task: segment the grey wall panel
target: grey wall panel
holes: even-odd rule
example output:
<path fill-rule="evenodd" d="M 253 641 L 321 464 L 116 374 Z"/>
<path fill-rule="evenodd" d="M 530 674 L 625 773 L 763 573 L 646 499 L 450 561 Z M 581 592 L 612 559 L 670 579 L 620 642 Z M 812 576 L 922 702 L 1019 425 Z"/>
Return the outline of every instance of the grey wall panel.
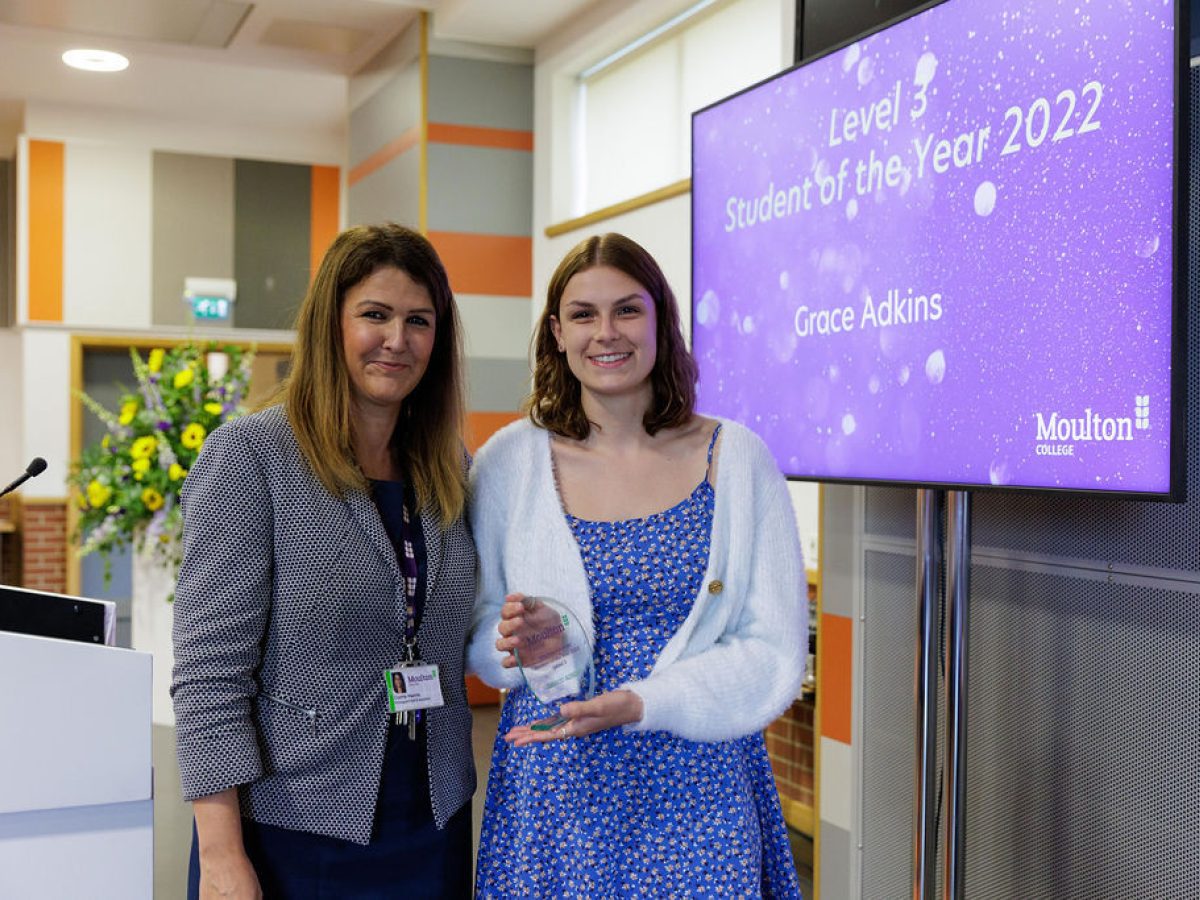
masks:
<path fill-rule="evenodd" d="M 857 575 L 858 559 L 856 555 L 854 538 L 860 528 L 857 513 L 863 488 L 837 484 L 823 485 L 822 520 L 820 525 L 823 537 L 820 560 L 822 609 L 825 614 L 851 617 L 855 616 L 855 594 L 859 580 Z"/>
<path fill-rule="evenodd" d="M 528 236 L 532 230 L 533 169 L 531 152 L 431 143 L 428 150 L 429 230 L 484 234 Z"/>
<path fill-rule="evenodd" d="M 467 360 L 468 374 L 468 409 L 475 411 L 512 411 L 517 409 L 529 390 L 531 381 L 531 374 L 528 362 L 519 360 L 472 357 Z"/>
<path fill-rule="evenodd" d="M 152 161 L 152 322 L 157 325 L 180 326 L 189 324 L 190 315 L 182 299 L 185 277 L 234 278 L 234 162 L 231 158 L 155 152 Z M 235 324 L 242 324 L 235 314 Z"/>
<path fill-rule="evenodd" d="M 916 572 L 914 556 L 869 550 L 865 554 L 864 579 L 870 588 L 863 629 L 863 718 L 869 739 L 863 742 L 862 797 L 862 896 L 868 898 L 901 898 L 911 893 L 912 817 L 914 794 L 915 713 L 913 699 L 917 610 L 914 588 Z"/>
<path fill-rule="evenodd" d="M 851 836 L 846 830 L 823 822 L 820 831 L 820 883 L 821 897 L 833 899 L 850 897 L 849 870 L 848 862 L 855 854 Z"/>
<path fill-rule="evenodd" d="M 349 157 L 352 168 L 400 136 L 407 130 L 420 124 L 421 85 L 419 67 L 414 64 L 402 70 L 350 114 Z"/>
<path fill-rule="evenodd" d="M 429 59 L 428 118 L 430 122 L 447 123 L 529 131 L 533 130 L 533 69 L 532 65 L 431 55 Z"/>
<path fill-rule="evenodd" d="M 347 226 L 393 221 L 412 228 L 419 228 L 420 157 L 417 149 L 413 148 L 349 187 L 347 201 Z"/>
<path fill-rule="evenodd" d="M 235 274 L 238 290 L 234 323 L 240 328 L 289 329 L 307 288 L 310 272 L 311 168 L 307 166 L 237 159 L 235 166 Z"/>

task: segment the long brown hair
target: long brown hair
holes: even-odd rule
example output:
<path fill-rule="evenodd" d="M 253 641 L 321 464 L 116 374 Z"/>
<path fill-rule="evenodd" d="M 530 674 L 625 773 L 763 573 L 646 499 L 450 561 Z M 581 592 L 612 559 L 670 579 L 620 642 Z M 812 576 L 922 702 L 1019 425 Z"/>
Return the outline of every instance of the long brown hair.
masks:
<path fill-rule="evenodd" d="M 548 286 L 546 303 L 533 338 L 533 389 L 525 405 L 532 422 L 562 436 L 583 440 L 589 435 L 592 426 L 582 408 L 580 383 L 570 370 L 564 354 L 559 353 L 550 318 L 557 317 L 565 288 L 575 274 L 605 265 L 623 272 L 644 287 L 654 302 L 657 323 L 655 364 L 651 373 L 652 399 L 642 421 L 647 434 L 688 423 L 694 412 L 697 367 L 684 342 L 676 299 L 659 265 L 643 247 L 620 233 L 607 233 L 585 239 L 568 252 L 555 271 Z"/>
<path fill-rule="evenodd" d="M 280 392 L 299 445 L 314 474 L 331 493 L 339 496 L 352 489 L 366 490 L 367 482 L 355 459 L 351 423 L 352 386 L 344 355 L 341 312 L 347 291 L 382 267 L 397 267 L 429 292 L 435 311 L 435 337 L 431 357 L 422 379 L 404 400 L 392 441 L 393 452 L 412 485 L 421 508 L 436 506 L 444 525 L 461 516 L 465 500 L 462 431 L 464 413 L 461 328 L 446 272 L 432 244 L 419 233 L 394 223 L 353 227 L 339 234 L 325 255 L 296 317 L 296 336 L 291 372 Z"/>

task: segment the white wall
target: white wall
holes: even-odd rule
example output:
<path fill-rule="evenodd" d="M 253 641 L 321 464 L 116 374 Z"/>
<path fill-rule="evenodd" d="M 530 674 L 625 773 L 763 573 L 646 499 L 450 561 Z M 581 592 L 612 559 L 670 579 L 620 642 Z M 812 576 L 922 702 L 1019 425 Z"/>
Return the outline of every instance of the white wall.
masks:
<path fill-rule="evenodd" d="M 65 330 L 28 327 L 21 332 L 23 366 L 20 384 L 23 401 L 22 427 L 17 431 L 21 436 L 21 468 L 36 455 L 46 459 L 48 467 L 42 475 L 26 483 L 21 490 L 24 498 L 61 498 L 67 495 L 65 483 L 69 468 L 70 336 Z"/>
<path fill-rule="evenodd" d="M 535 49 L 535 107 L 534 196 L 535 276 L 540 267 L 538 257 L 540 236 L 547 225 L 573 217 L 573 123 L 577 110 L 574 105 L 577 94 L 576 73 L 621 47 L 691 5 L 687 0 L 608 0 L 588 10 Z M 535 292 L 540 283 L 535 279 Z"/>
<path fill-rule="evenodd" d="M 22 456 L 24 449 L 21 438 L 21 430 L 10 425 L 22 422 L 24 403 L 23 392 L 19 389 L 23 382 L 23 347 L 20 333 L 12 329 L 0 329 L 0 422 L 8 423 L 7 427 L 0 428 L 0 482 L 6 484 L 16 478 L 30 461 Z"/>
<path fill-rule="evenodd" d="M 125 110 L 30 101 L 26 106 L 22 132 L 34 137 L 50 140 L 98 142 L 183 153 L 223 156 L 304 164 L 343 165 L 345 146 L 345 126 L 331 128 L 322 122 L 311 126 L 289 122 L 255 124 L 239 114 L 235 122 L 189 117 L 185 110 L 154 114 Z M 345 79 L 338 79 L 338 96 L 345 102 Z M 300 91 L 303 85 L 298 83 L 288 90 Z M 327 103 L 324 96 L 313 103 Z"/>
<path fill-rule="evenodd" d="M 151 322 L 152 190 L 152 154 L 145 148 L 73 141 L 66 146 L 64 157 L 63 288 L 63 321 L 77 327 L 95 326 L 136 330 L 148 328 Z"/>

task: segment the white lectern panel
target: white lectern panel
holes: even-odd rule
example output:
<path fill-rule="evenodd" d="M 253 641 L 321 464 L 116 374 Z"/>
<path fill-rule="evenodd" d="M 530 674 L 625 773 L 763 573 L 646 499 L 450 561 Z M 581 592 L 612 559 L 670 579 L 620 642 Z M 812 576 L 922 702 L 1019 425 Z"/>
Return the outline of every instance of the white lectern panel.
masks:
<path fill-rule="evenodd" d="M 147 799 L 152 795 L 151 732 L 151 655 L 129 650 L 4 632 L 0 636 L 0 813 L 116 803 Z"/>
<path fill-rule="evenodd" d="M 128 803 L 0 815 L 0 898 L 25 898 L 47 900 L 151 900 L 153 893 L 153 800 Z"/>
<path fill-rule="evenodd" d="M 0 632 L 0 897 L 70 898 L 149 900 L 153 890 L 153 815 L 151 745 L 151 655 L 87 643 Z"/>

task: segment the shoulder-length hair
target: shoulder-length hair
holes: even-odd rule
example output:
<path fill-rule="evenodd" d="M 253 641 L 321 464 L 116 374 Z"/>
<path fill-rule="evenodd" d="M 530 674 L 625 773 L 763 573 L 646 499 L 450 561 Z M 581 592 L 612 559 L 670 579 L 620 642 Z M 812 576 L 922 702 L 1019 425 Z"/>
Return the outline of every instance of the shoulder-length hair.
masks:
<path fill-rule="evenodd" d="M 341 314 L 347 292 L 382 267 L 397 267 L 429 292 L 435 311 L 435 336 L 431 358 L 420 382 L 404 400 L 392 441 L 393 452 L 414 489 L 420 508 L 435 507 L 445 525 L 462 515 L 466 494 L 462 432 L 464 414 L 461 327 L 446 272 L 432 244 L 419 233 L 394 223 L 353 227 L 339 234 L 324 256 L 297 315 L 291 372 L 280 391 L 295 435 L 309 466 L 326 489 L 339 496 L 352 489 L 366 490 L 367 482 L 356 461 L 351 423 L 352 386 L 344 354 Z"/>
<path fill-rule="evenodd" d="M 546 303 L 533 338 L 533 389 L 525 405 L 530 419 L 537 425 L 562 436 L 583 441 L 593 428 L 582 407 L 580 382 L 570 370 L 564 354 L 559 352 L 550 319 L 558 317 L 563 293 L 572 276 L 601 265 L 615 268 L 640 283 L 654 302 L 657 324 L 655 364 L 651 373 L 652 400 L 642 419 L 647 434 L 686 424 L 694 414 L 697 366 L 684 342 L 676 299 L 661 269 L 652 256 L 635 241 L 618 233 L 606 233 L 585 239 L 568 252 L 555 271 L 548 286 Z"/>

